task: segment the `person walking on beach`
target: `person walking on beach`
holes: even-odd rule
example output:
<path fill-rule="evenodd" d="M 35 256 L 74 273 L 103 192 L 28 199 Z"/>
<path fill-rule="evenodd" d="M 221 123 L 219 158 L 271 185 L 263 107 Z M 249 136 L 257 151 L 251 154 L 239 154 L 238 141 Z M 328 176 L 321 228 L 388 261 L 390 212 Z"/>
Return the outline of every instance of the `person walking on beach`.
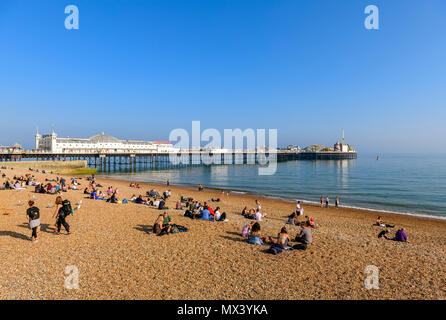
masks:
<path fill-rule="evenodd" d="M 329 206 L 329 198 L 327 195 L 325 201 L 326 208 L 330 207 Z"/>
<path fill-rule="evenodd" d="M 32 230 L 32 232 L 31 239 L 33 243 L 38 242 L 37 235 L 37 231 L 40 225 L 40 210 L 35 205 L 34 207 L 34 202 L 35 201 L 31 200 L 28 203 L 29 207 L 27 210 L 26 214 L 29 219 L 29 225 Z"/>
<path fill-rule="evenodd" d="M 336 196 L 335 201 L 335 207 L 338 208 L 339 206 L 339 198 L 340 197 Z"/>
<path fill-rule="evenodd" d="M 259 212 L 261 210 L 261 206 L 259 201 L 257 200 L 255 200 L 256 206 L 256 208 Z"/>
<path fill-rule="evenodd" d="M 324 199 L 322 195 L 321 194 L 320 201 L 321 207 L 323 207 Z"/>
<path fill-rule="evenodd" d="M 62 224 L 69 235 L 70 233 L 71 235 L 71 231 L 70 227 L 66 221 L 66 217 L 70 214 L 68 206 L 66 202 L 67 200 L 63 201 L 61 195 L 56 198 L 55 204 L 56 202 L 56 208 L 54 213 L 53 218 L 57 218 L 56 227 L 55 233 L 59 235 Z M 66 205 L 63 205 L 65 201 Z"/>

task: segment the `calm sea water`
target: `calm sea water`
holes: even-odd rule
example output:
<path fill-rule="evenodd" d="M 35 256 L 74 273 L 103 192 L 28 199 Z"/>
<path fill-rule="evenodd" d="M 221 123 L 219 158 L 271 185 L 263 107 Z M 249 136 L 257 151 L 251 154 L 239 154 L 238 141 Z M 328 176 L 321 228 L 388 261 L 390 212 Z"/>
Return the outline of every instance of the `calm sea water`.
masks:
<path fill-rule="evenodd" d="M 259 177 L 257 165 L 227 165 L 190 167 L 186 168 L 139 170 L 132 172 L 125 168 L 120 168 L 118 172 L 110 173 L 101 173 L 101 176 L 142 182 L 165 183 L 168 178 L 171 184 L 196 187 L 200 183 L 206 187 L 229 190 L 233 192 L 243 192 L 287 199 L 292 201 L 299 200 L 318 203 L 321 195 L 330 197 L 331 202 L 338 195 L 343 206 L 363 208 L 418 215 L 432 215 L 446 219 L 446 154 L 384 154 L 376 161 L 376 154 L 359 154 L 357 160 L 327 161 L 292 161 L 278 163 L 276 175 Z"/>

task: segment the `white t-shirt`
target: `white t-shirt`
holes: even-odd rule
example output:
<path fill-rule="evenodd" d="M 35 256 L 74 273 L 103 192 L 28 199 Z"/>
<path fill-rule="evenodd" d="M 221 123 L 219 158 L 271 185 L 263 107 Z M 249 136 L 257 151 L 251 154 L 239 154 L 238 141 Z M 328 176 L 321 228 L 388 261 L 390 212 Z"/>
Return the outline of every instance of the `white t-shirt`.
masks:
<path fill-rule="evenodd" d="M 215 214 L 215 218 L 216 220 L 220 220 L 221 214 L 219 211 L 215 211 L 214 214 Z"/>
<path fill-rule="evenodd" d="M 260 221 L 262 221 L 262 214 L 260 212 L 256 212 L 254 216 L 255 220 Z"/>

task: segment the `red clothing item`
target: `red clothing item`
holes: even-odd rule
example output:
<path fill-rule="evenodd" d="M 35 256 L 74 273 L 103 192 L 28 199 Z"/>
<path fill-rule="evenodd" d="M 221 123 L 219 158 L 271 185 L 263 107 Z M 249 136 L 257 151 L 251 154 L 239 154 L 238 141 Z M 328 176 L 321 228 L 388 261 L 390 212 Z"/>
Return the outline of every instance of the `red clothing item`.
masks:
<path fill-rule="evenodd" d="M 210 207 L 208 207 L 208 209 L 210 213 L 210 215 L 214 215 L 215 214 L 213 209 Z"/>

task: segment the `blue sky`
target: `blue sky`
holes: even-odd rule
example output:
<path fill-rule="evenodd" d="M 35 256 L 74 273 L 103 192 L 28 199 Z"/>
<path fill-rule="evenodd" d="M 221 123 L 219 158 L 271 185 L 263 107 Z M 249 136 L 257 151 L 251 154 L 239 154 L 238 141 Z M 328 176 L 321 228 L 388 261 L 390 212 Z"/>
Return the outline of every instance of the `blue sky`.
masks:
<path fill-rule="evenodd" d="M 59 135 L 88 137 L 103 131 L 119 138 L 166 140 L 173 128 L 191 129 L 191 120 L 201 120 L 201 128 L 277 128 L 279 146 L 294 143 L 304 146 L 317 143 L 332 145 L 338 138 L 343 127 L 346 131 L 347 140 L 360 151 L 381 152 L 417 152 L 446 150 L 446 69 L 445 14 L 446 4 L 445 0 L 395 0 L 389 1 L 367 0 L 186 0 L 66 0 L 1 0 L 0 5 L 0 144 L 8 145 L 18 142 L 27 147 L 32 147 L 36 125 L 42 133 L 49 132 L 53 123 Z M 380 8 L 380 30 L 365 30 L 364 25 L 364 8 L 371 3 Z M 78 5 L 80 13 L 80 30 L 66 30 L 64 7 L 70 4 Z"/>

